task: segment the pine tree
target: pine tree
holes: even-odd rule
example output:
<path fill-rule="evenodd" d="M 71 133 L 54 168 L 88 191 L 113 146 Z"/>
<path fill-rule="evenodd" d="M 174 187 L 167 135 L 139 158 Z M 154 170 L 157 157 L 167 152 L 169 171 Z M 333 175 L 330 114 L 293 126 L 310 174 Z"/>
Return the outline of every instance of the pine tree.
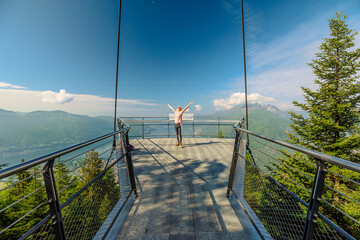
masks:
<path fill-rule="evenodd" d="M 58 194 L 60 201 L 60 205 L 64 202 L 74 194 L 77 190 L 77 178 L 74 174 L 70 172 L 66 164 L 60 160 L 60 156 L 57 161 L 55 161 L 54 167 L 54 171 L 56 182 L 56 186 L 58 190 Z"/>
<path fill-rule="evenodd" d="M 83 216 L 80 221 L 75 222 L 74 225 L 81 226 L 82 230 L 82 234 L 86 235 L 87 234 L 91 235 L 96 228 L 101 226 L 104 220 L 105 220 L 120 197 L 119 185 L 116 179 L 113 169 L 109 169 L 108 171 L 94 182 L 74 201 L 73 206 L 75 207 L 77 212 L 82 212 Z M 87 184 L 100 174 L 104 170 L 106 163 L 99 157 L 99 153 L 92 149 L 86 156 L 83 160 L 79 171 L 81 176 L 80 177 L 81 181 L 78 187 L 79 189 Z"/>
<path fill-rule="evenodd" d="M 98 152 L 94 151 L 94 149 L 93 148 L 90 152 L 86 153 L 86 156 L 82 163 L 82 165 L 80 169 L 81 181 L 83 186 L 90 182 L 93 179 L 99 174 L 100 174 L 103 169 L 102 168 L 102 161 L 99 157 L 99 156 Z"/>
<path fill-rule="evenodd" d="M 16 239 L 22 236 L 27 231 L 44 218 L 48 213 L 48 207 L 45 203 L 47 198 L 43 184 L 42 175 L 39 167 L 34 167 L 34 168 L 16 173 L 14 178 L 9 178 L 7 185 L 16 184 L 1 192 L 0 197 L 0 209 L 7 207 L 14 203 L 16 203 L 3 212 L 0 218 L 0 229 L 3 229 L 26 215 L 26 217 L 21 220 L 11 228 L 6 231 L 1 237 L 4 239 Z M 23 158 L 20 162 L 24 162 Z M 36 211 L 32 211 L 35 209 L 36 207 Z"/>
<path fill-rule="evenodd" d="M 302 87 L 305 99 L 305 103 L 293 102 L 294 105 L 299 107 L 310 116 L 306 118 L 301 115 L 290 112 L 292 122 L 291 127 L 295 134 L 289 133 L 288 135 L 292 142 L 331 155 L 339 157 L 356 162 L 360 162 L 360 155 L 358 151 L 360 147 L 359 129 L 360 85 L 357 74 L 360 69 L 360 49 L 352 49 L 355 45 L 354 41 L 357 34 L 355 30 L 350 30 L 344 20 L 348 17 L 340 13 L 336 13 L 335 17 L 329 20 L 329 25 L 331 32 L 330 37 L 326 38 L 319 48 L 320 52 L 316 54 L 316 59 L 308 65 L 311 66 L 316 77 L 315 83 L 319 87 L 314 91 L 308 88 Z"/>
<path fill-rule="evenodd" d="M 302 104 L 294 100 L 293 104 L 306 112 L 308 116 L 289 112 L 291 121 L 290 125 L 292 132 L 287 133 L 289 142 L 330 155 L 342 158 L 353 162 L 360 163 L 360 138 L 359 129 L 360 117 L 359 113 L 360 101 L 360 84 L 359 80 L 360 60 L 360 49 L 354 49 L 357 32 L 349 28 L 345 21 L 347 16 L 338 11 L 333 18 L 329 20 L 330 36 L 326 38 L 319 48 L 320 52 L 316 53 L 316 58 L 310 64 L 316 77 L 315 82 L 317 89 L 313 90 L 309 88 L 302 87 L 305 100 Z M 323 198 L 336 207 L 347 213 L 356 219 L 360 221 L 360 211 L 357 204 L 345 198 L 335 191 L 341 192 L 360 202 L 360 197 L 358 193 L 360 186 L 352 183 L 336 175 L 328 173 L 326 184 L 337 191 L 324 188 Z M 283 164 L 276 164 L 277 170 L 298 183 L 311 190 L 312 182 L 306 175 L 313 177 L 315 167 L 305 162 L 315 163 L 313 159 L 298 153 L 282 151 L 284 156 L 278 159 Z M 338 211 L 328 206 L 323 206 L 319 210 L 344 229 L 355 236 L 360 237 L 360 228 Z M 308 201 L 309 195 L 305 190 L 280 175 L 275 175 L 276 179 L 302 198 L 303 200 Z M 360 174 L 329 164 L 328 169 L 356 181 L 360 181 Z"/>

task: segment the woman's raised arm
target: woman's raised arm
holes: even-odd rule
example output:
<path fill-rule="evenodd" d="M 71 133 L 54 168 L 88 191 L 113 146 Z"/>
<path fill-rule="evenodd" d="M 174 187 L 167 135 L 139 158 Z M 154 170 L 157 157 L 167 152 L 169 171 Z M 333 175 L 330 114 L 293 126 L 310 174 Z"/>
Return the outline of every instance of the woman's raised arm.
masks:
<path fill-rule="evenodd" d="M 190 105 L 194 103 L 193 101 L 189 103 L 181 112 L 182 113 L 184 113 L 190 106 Z"/>
<path fill-rule="evenodd" d="M 175 111 L 168 103 L 167 105 L 174 113 Z"/>

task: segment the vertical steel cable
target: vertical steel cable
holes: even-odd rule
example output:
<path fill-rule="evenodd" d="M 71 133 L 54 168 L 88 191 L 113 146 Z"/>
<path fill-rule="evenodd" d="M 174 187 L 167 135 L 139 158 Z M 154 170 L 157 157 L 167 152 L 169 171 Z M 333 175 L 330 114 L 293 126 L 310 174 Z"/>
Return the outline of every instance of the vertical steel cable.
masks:
<path fill-rule="evenodd" d="M 247 92 L 247 81 L 246 66 L 246 62 L 245 45 L 245 37 L 244 20 L 244 15 L 243 4 L 243 0 L 241 0 L 241 8 L 242 26 L 242 31 L 243 49 L 243 53 L 244 69 L 244 73 L 245 91 L 245 99 L 246 117 L 246 128 L 248 131 L 248 109 Z"/>
<path fill-rule="evenodd" d="M 116 78 L 115 95 L 115 99 L 114 116 L 114 126 L 113 130 L 116 131 L 116 127 L 117 103 L 118 84 L 119 61 L 119 57 L 120 39 L 120 33 L 121 15 L 121 10 L 122 2 L 123 1 L 119 0 L 119 12 L 118 27 L 118 31 L 117 48 L 117 57 L 116 74 Z"/>

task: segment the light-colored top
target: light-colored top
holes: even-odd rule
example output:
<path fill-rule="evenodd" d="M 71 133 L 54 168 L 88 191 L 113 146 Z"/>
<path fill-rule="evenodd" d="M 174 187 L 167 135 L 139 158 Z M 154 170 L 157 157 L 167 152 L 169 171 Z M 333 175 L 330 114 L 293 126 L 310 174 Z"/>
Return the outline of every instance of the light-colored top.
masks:
<path fill-rule="evenodd" d="M 190 102 L 190 104 L 185 107 L 185 108 L 180 111 L 175 110 L 169 105 L 168 105 L 171 110 L 175 113 L 175 124 L 180 124 L 182 127 L 182 117 L 184 112 L 188 109 L 191 104 Z"/>

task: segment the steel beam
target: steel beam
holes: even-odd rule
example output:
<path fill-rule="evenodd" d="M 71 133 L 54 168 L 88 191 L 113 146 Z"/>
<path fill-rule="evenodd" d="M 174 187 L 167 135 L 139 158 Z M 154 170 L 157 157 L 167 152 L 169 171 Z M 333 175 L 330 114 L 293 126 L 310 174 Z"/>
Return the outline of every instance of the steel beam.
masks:
<path fill-rule="evenodd" d="M 66 238 L 64 226 L 57 191 L 55 181 L 53 169 L 54 159 L 53 159 L 49 161 L 48 161 L 44 167 L 43 170 L 43 174 L 46 191 L 48 199 L 49 209 L 50 207 L 50 213 L 52 221 L 52 224 L 56 238 L 58 240 L 65 240 Z"/>
<path fill-rule="evenodd" d="M 312 190 L 311 195 L 311 197 L 307 213 L 306 221 L 303 234 L 303 240 L 310 240 L 313 238 L 314 232 L 316 225 L 318 216 L 318 212 L 321 200 L 321 197 L 325 182 L 325 180 L 327 169 L 324 163 L 319 160 L 316 160 L 316 172 Z"/>

